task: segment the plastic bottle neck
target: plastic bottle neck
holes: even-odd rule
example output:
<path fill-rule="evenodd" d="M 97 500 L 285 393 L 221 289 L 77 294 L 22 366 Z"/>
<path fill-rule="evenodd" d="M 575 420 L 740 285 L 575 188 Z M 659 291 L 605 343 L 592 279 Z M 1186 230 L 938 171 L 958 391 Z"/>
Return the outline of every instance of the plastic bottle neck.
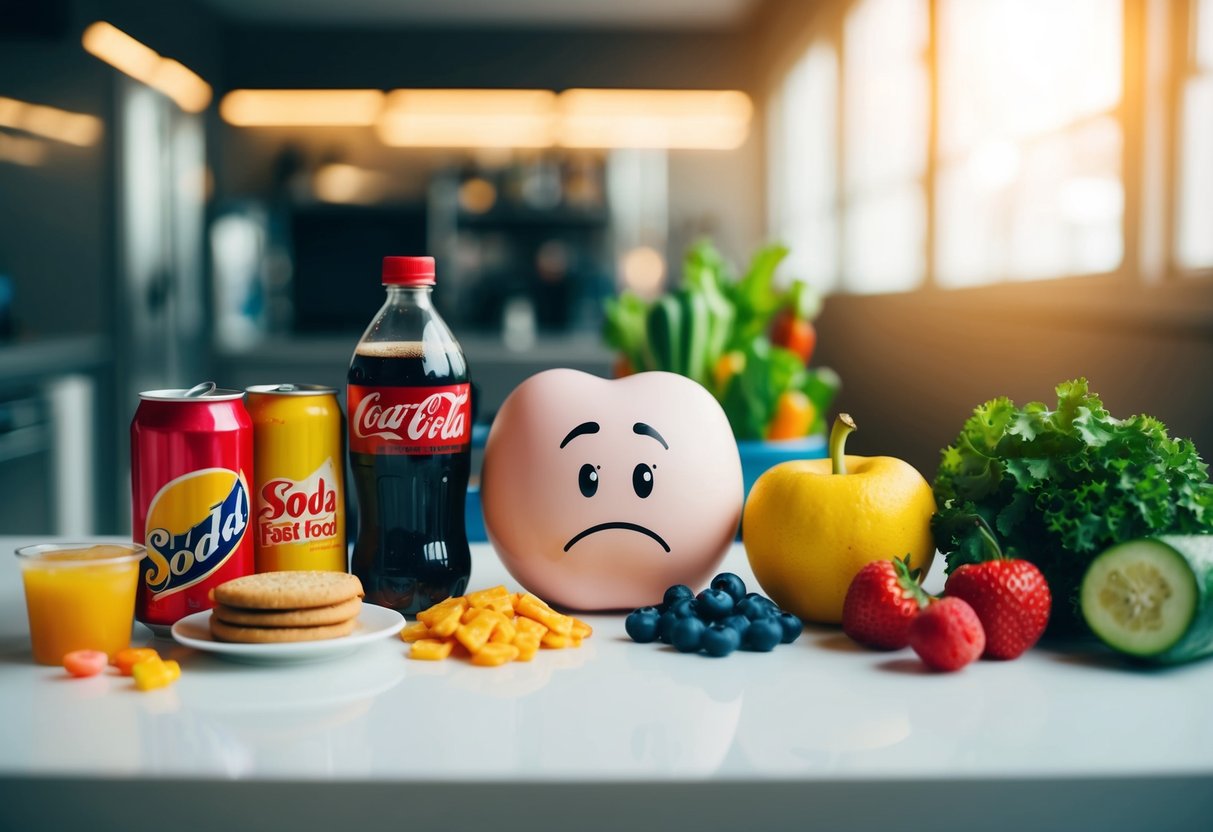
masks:
<path fill-rule="evenodd" d="M 409 286 L 389 285 L 385 286 L 388 304 L 411 306 L 426 309 L 432 309 L 432 286 Z"/>

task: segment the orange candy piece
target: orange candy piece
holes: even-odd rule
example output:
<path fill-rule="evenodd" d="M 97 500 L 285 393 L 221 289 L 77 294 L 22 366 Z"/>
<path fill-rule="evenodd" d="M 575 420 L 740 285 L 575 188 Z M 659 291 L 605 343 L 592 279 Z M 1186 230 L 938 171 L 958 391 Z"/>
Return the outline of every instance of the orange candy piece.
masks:
<path fill-rule="evenodd" d="M 131 676 L 135 665 L 143 661 L 160 658 L 158 652 L 152 648 L 128 648 L 119 651 L 114 657 L 113 662 L 123 676 Z"/>
<path fill-rule="evenodd" d="M 73 676 L 79 678 L 91 677 L 100 674 L 107 665 L 108 659 L 105 653 L 95 650 L 83 649 L 69 652 L 63 656 L 62 662 L 65 669 Z"/>
<path fill-rule="evenodd" d="M 154 658 L 149 658 L 135 664 L 132 668 L 132 673 L 136 687 L 141 691 L 147 691 L 167 686 L 176 681 L 180 676 L 180 666 L 175 660 L 161 660 L 158 656 Z"/>

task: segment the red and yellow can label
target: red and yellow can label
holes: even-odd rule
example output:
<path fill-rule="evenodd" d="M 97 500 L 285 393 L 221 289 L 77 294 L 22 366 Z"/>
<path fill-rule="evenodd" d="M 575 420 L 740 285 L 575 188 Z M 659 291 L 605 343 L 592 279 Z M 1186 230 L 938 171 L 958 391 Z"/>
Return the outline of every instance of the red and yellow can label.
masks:
<path fill-rule="evenodd" d="M 249 503 L 248 486 L 242 473 L 224 468 L 207 468 L 185 474 L 172 480 L 159 489 L 148 508 L 145 530 L 146 557 L 143 562 L 141 579 L 156 600 L 173 594 L 201 582 L 226 562 L 237 549 L 244 537 L 249 523 Z"/>
<path fill-rule="evenodd" d="M 297 544 L 307 544 L 295 549 L 295 556 L 322 561 L 327 564 L 337 558 L 344 569 L 344 530 L 339 515 L 342 509 L 339 478 L 334 460 L 329 457 L 305 479 L 297 480 L 282 476 L 264 481 L 258 495 L 256 537 L 259 552 L 269 552 L 270 548 Z M 294 565 L 290 568 L 332 568 L 311 562 L 307 567 Z"/>

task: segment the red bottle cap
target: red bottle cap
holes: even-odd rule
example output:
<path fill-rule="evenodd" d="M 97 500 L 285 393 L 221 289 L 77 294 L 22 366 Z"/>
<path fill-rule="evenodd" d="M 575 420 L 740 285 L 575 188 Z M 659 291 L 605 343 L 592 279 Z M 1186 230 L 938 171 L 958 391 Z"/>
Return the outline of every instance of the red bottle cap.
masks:
<path fill-rule="evenodd" d="M 435 284 L 435 262 L 432 256 L 388 256 L 383 258 L 382 271 L 382 285 L 411 286 L 431 286 Z"/>

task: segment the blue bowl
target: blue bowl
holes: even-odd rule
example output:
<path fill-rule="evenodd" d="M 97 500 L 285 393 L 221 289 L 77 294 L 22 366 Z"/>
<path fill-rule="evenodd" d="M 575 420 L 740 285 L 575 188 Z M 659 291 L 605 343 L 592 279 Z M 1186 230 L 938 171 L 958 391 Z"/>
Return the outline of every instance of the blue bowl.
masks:
<path fill-rule="evenodd" d="M 823 436 L 818 435 L 796 440 L 770 442 L 753 440 L 739 441 L 738 446 L 742 467 L 744 492 L 747 497 L 755 481 L 769 468 L 786 461 L 804 459 L 819 459 L 827 457 L 827 443 Z M 466 505 L 466 526 L 469 542 L 487 542 L 479 486 L 471 486 L 468 491 Z M 486 427 L 481 433 L 474 432 L 474 444 L 481 447 L 488 432 Z"/>
<path fill-rule="evenodd" d="M 773 466 L 788 461 L 806 459 L 820 459 L 828 457 L 827 442 L 821 434 L 794 440 L 774 441 L 745 440 L 737 442 L 742 465 L 744 491 L 747 497 L 753 485 L 760 476 Z"/>

